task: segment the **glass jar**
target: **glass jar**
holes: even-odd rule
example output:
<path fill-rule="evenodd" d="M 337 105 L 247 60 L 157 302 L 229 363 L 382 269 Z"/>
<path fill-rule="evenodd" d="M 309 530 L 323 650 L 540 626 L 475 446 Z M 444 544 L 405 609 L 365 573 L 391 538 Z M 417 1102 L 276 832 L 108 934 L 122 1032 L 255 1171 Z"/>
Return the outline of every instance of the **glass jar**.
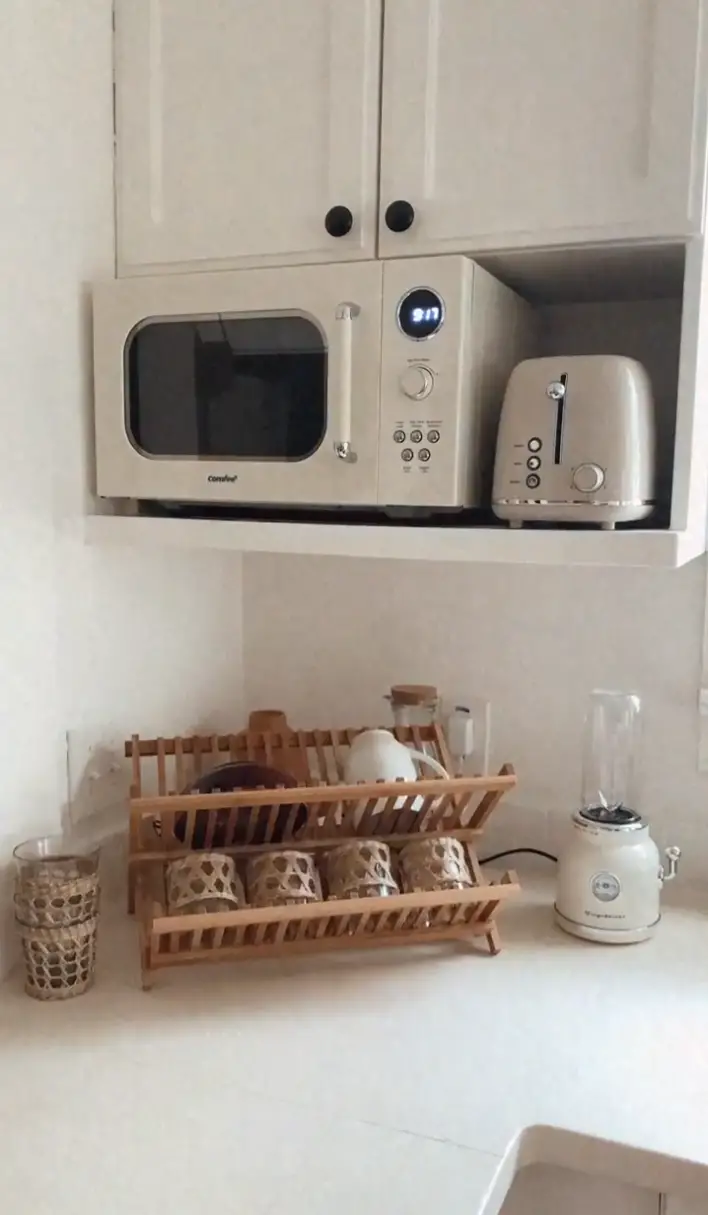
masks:
<path fill-rule="evenodd" d="M 397 727 L 430 726 L 437 723 L 440 699 L 437 687 L 430 685 L 393 685 L 385 698 L 390 701 L 394 722 Z"/>

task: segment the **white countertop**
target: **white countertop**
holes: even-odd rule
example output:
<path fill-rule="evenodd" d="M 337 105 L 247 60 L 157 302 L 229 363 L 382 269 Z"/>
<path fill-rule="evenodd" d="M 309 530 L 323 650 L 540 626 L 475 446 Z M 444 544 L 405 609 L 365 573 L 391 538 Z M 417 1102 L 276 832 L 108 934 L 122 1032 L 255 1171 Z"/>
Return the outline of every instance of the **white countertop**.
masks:
<path fill-rule="evenodd" d="M 662 1191 L 708 1192 L 708 920 L 701 910 L 670 907 L 653 942 L 625 947 L 594 946 L 565 936 L 551 924 L 551 886 L 535 885 L 499 919 L 505 948 L 496 959 L 448 946 L 164 971 L 149 994 L 140 991 L 134 926 L 120 916 L 105 916 L 98 986 L 82 998 L 47 1006 L 24 997 L 19 976 L 0 990 L 0 1123 L 2 1208 L 10 1215 L 221 1215 L 230 1211 L 263 1215 L 422 1215 L 447 1207 L 474 1215 L 496 1215 L 517 1165 L 537 1158 L 595 1171 Z M 616 1142 L 595 1143 L 551 1128 Z"/>

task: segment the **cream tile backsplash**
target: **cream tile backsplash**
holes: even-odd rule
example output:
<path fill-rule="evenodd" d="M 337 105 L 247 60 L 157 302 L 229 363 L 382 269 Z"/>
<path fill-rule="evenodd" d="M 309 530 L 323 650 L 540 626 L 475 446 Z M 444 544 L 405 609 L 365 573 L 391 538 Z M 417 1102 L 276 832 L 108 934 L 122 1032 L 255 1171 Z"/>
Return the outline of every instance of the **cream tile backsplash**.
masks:
<path fill-rule="evenodd" d="M 449 702 L 475 695 L 492 702 L 492 763 L 512 759 L 520 775 L 517 796 L 499 813 L 489 845 L 516 843 L 557 844 L 568 813 L 579 796 L 581 731 L 587 693 L 598 686 L 636 689 L 643 697 L 646 715 L 644 810 L 650 817 L 659 842 L 677 842 L 685 848 L 684 874 L 698 878 L 708 871 L 708 776 L 698 773 L 698 694 L 706 584 L 705 564 L 700 560 L 678 571 L 480 566 L 421 566 L 416 563 L 255 555 L 245 558 L 244 613 L 246 704 L 282 705 L 297 722 L 349 724 L 387 719 L 388 706 L 380 698 L 393 681 L 435 682 Z"/>

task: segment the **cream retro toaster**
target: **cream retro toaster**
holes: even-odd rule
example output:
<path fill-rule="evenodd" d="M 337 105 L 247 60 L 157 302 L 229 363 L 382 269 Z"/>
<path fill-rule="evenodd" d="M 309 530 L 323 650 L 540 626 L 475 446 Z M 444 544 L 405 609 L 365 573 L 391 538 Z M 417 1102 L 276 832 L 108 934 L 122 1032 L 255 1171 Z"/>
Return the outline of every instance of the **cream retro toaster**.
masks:
<path fill-rule="evenodd" d="M 650 380 L 643 366 L 630 358 L 613 355 L 532 358 L 517 365 L 510 378 L 502 406 L 497 440 L 492 503 L 496 516 L 518 526 L 527 521 L 592 524 L 605 528 L 647 517 L 654 507 L 655 447 L 653 398 Z"/>

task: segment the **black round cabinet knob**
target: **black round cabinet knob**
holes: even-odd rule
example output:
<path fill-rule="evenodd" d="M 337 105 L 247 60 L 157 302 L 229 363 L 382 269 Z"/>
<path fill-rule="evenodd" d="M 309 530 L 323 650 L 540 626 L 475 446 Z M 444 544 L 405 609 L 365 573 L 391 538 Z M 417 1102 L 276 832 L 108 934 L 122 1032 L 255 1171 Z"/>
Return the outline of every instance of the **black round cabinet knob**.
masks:
<path fill-rule="evenodd" d="M 396 200 L 387 207 L 385 214 L 385 221 L 388 228 L 392 231 L 398 233 L 406 231 L 412 226 L 415 216 L 415 212 L 411 203 L 406 200 Z"/>
<path fill-rule="evenodd" d="M 353 224 L 353 216 L 351 211 L 346 206 L 340 205 L 335 205 L 327 213 L 325 217 L 325 227 L 328 234 L 333 237 L 338 238 L 342 237 L 349 233 Z"/>

